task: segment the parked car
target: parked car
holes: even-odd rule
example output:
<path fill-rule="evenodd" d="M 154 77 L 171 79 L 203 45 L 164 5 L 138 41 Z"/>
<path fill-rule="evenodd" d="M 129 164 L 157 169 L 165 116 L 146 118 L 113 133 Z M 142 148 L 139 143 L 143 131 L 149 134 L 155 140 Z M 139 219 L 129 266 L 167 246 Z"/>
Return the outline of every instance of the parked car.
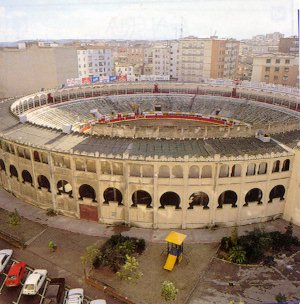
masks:
<path fill-rule="evenodd" d="M 95 299 L 97 300 L 93 300 L 88 304 L 106 304 L 107 303 L 106 300 L 100 299 Z"/>
<path fill-rule="evenodd" d="M 5 268 L 9 261 L 12 255 L 13 251 L 14 250 L 8 249 L 3 249 L 5 250 L 0 250 L 0 272 L 2 272 Z"/>
<path fill-rule="evenodd" d="M 22 279 L 23 279 L 26 267 L 26 263 L 24 262 L 15 262 L 11 267 L 9 271 L 5 282 L 5 286 L 9 287 L 18 286 L 20 285 Z"/>
<path fill-rule="evenodd" d="M 25 295 L 36 295 L 41 288 L 46 279 L 47 275 L 47 270 L 43 269 L 36 269 L 28 276 L 24 284 L 24 286 L 22 292 Z"/>
<path fill-rule="evenodd" d="M 63 278 L 54 278 L 53 280 L 52 278 L 47 288 L 47 290 L 45 294 L 45 299 L 43 303 L 46 304 L 62 304 L 64 299 L 65 287 L 65 279 Z"/>
<path fill-rule="evenodd" d="M 78 288 L 74 289 L 70 289 L 67 293 L 65 304 L 83 304 L 84 294 L 84 292 L 82 288 Z"/>

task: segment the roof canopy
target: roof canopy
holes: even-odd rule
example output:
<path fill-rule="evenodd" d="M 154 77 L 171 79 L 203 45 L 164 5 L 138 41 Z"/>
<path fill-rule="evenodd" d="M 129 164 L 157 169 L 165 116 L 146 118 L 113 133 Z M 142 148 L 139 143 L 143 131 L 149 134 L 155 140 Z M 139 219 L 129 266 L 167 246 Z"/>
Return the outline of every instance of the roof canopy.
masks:
<path fill-rule="evenodd" d="M 165 241 L 178 245 L 181 245 L 187 236 L 188 235 L 183 234 L 173 231 L 171 231 L 167 236 L 165 239 Z"/>

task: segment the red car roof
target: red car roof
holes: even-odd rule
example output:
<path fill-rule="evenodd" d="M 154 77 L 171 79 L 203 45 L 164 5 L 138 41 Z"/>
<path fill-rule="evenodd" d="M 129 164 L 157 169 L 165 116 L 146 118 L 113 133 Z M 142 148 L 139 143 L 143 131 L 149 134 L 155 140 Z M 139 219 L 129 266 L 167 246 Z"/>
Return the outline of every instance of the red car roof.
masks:
<path fill-rule="evenodd" d="M 20 270 L 20 268 L 25 267 L 26 265 L 26 263 L 22 262 L 18 262 L 14 264 L 13 264 L 8 273 L 8 276 L 17 275 L 18 275 L 18 274 Z"/>

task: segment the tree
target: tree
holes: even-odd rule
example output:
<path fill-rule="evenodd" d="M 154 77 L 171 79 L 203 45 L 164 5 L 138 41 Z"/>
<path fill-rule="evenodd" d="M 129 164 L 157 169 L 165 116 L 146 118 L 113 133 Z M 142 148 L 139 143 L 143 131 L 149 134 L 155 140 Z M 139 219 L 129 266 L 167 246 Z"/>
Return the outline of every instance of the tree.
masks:
<path fill-rule="evenodd" d="M 84 255 L 80 257 L 81 263 L 83 264 L 84 270 L 84 277 L 86 277 L 86 266 L 91 266 L 96 258 L 100 253 L 100 251 L 97 245 L 96 244 L 86 247 L 86 249 Z"/>
<path fill-rule="evenodd" d="M 165 301 L 174 301 L 176 298 L 178 293 L 178 289 L 175 286 L 173 282 L 169 281 L 165 281 L 162 283 L 161 294 L 161 295 Z"/>
<path fill-rule="evenodd" d="M 230 261 L 238 264 L 242 264 L 246 262 L 246 251 L 242 248 L 244 247 L 238 246 L 234 246 L 230 251 L 229 259 Z"/>
<path fill-rule="evenodd" d="M 126 261 L 119 272 L 117 272 L 117 275 L 120 279 L 125 280 L 131 282 L 136 282 L 143 274 L 143 273 L 139 271 L 139 264 L 135 257 L 131 257 L 128 255 L 126 255 Z"/>

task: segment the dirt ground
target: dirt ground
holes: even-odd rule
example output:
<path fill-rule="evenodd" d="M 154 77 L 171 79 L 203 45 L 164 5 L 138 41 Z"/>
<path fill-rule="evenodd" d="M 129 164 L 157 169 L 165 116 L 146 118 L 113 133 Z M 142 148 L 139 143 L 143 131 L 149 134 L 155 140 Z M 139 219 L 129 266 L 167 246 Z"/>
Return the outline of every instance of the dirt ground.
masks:
<path fill-rule="evenodd" d="M 172 272 L 167 271 L 163 269 L 166 258 L 166 244 L 147 243 L 145 252 L 137 258 L 140 265 L 140 270 L 144 275 L 139 279 L 137 283 L 129 283 L 125 281 L 121 281 L 116 275 L 110 272 L 98 270 L 94 270 L 92 275 L 99 280 L 105 282 L 109 285 L 120 291 L 121 294 L 128 296 L 131 300 L 137 304 L 154 304 L 164 303 L 160 295 L 161 285 L 163 281 L 168 280 L 172 281 L 179 290 L 177 299 L 174 303 L 183 304 L 188 297 L 196 284 L 200 274 L 204 271 L 210 260 L 217 250 L 217 244 L 186 244 L 184 248 L 184 257 L 181 263 L 175 266 Z"/>
<path fill-rule="evenodd" d="M 35 222 L 33 222 L 22 217 L 21 216 L 21 220 L 20 224 L 16 225 L 10 225 L 9 222 L 9 212 L 5 210 L 0 208 L 0 231 L 2 231 L 7 234 L 15 236 L 16 238 L 25 242 L 30 242 L 35 237 L 46 229 L 46 226 L 43 225 Z"/>

